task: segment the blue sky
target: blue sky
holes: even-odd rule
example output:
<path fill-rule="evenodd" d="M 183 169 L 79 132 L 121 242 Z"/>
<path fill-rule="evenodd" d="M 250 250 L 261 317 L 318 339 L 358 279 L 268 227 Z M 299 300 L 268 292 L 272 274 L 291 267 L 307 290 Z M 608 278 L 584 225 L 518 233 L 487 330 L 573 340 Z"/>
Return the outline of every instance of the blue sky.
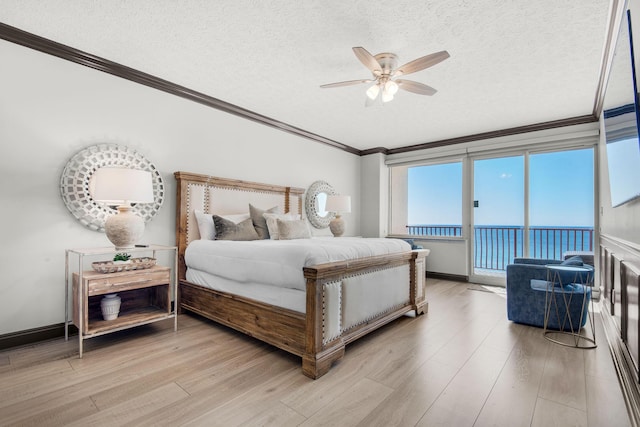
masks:
<path fill-rule="evenodd" d="M 578 150 L 530 155 L 530 226 L 593 226 L 594 207 L 593 166 L 593 149 Z M 524 156 L 517 156 L 474 161 L 474 200 L 478 200 L 480 207 L 474 208 L 475 224 L 480 225 L 524 225 Z M 409 189 L 408 224 L 462 224 L 462 162 L 423 167 L 413 167 L 409 169 Z"/>

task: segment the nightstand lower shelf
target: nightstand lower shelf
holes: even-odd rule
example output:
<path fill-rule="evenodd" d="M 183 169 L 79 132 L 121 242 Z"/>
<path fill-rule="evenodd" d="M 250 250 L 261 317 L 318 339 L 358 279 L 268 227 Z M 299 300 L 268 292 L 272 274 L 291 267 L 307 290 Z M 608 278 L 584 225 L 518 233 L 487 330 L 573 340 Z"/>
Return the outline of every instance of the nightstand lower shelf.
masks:
<path fill-rule="evenodd" d="M 147 307 L 129 311 L 125 314 L 120 315 L 117 319 L 107 321 L 98 319 L 93 320 L 89 320 L 89 325 L 88 330 L 84 335 L 86 338 L 98 336 L 107 333 L 155 322 L 167 319 L 174 318 L 175 314 L 167 314 L 166 309 L 162 309 L 157 307 Z"/>

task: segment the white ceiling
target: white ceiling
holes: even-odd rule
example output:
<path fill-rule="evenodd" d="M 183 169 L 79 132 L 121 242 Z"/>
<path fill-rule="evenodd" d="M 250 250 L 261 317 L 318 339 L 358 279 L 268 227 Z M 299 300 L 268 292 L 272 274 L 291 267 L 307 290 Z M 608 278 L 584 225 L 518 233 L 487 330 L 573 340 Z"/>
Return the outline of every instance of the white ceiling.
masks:
<path fill-rule="evenodd" d="M 323 0 L 216 0 L 119 0 L 0 0 L 1 22 L 139 70 L 360 150 L 376 147 L 394 148 L 592 114 L 595 100 L 610 0 L 559 1 L 555 0 Z M 452 56 L 441 64 L 405 77 L 439 89 L 433 97 L 400 91 L 393 101 L 382 106 L 364 108 L 366 85 L 321 89 L 319 85 L 339 81 L 371 78 L 370 72 L 353 56 L 352 46 L 364 46 L 370 53 L 392 52 L 398 55 L 400 64 L 439 50 L 447 50 Z"/>

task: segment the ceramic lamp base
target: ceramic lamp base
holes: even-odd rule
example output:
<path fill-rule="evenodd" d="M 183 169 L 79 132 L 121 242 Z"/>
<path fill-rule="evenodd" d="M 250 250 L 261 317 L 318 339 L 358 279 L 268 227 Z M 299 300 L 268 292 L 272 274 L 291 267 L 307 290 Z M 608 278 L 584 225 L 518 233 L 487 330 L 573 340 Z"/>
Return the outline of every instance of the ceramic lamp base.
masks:
<path fill-rule="evenodd" d="M 339 237 L 343 235 L 345 231 L 346 222 L 342 219 L 340 215 L 336 215 L 336 217 L 330 221 L 329 227 L 334 237 Z"/>
<path fill-rule="evenodd" d="M 118 214 L 110 216 L 105 223 L 105 232 L 108 238 L 115 246 L 116 250 L 133 248 L 141 238 L 144 232 L 145 226 L 144 220 L 133 212 L 131 206 L 122 205 L 118 207 Z"/>

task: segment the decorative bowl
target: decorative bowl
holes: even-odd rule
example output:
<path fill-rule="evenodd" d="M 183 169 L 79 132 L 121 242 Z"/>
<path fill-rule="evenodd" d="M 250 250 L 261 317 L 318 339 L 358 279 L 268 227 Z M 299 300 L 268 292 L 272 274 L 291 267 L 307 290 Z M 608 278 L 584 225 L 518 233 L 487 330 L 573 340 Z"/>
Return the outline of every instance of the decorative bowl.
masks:
<path fill-rule="evenodd" d="M 144 269 L 148 269 L 156 264 L 156 258 L 143 257 L 141 258 L 133 258 L 125 262 L 120 261 L 116 262 L 112 261 L 107 261 L 93 262 L 92 266 L 95 271 L 102 273 L 110 273 Z"/>

